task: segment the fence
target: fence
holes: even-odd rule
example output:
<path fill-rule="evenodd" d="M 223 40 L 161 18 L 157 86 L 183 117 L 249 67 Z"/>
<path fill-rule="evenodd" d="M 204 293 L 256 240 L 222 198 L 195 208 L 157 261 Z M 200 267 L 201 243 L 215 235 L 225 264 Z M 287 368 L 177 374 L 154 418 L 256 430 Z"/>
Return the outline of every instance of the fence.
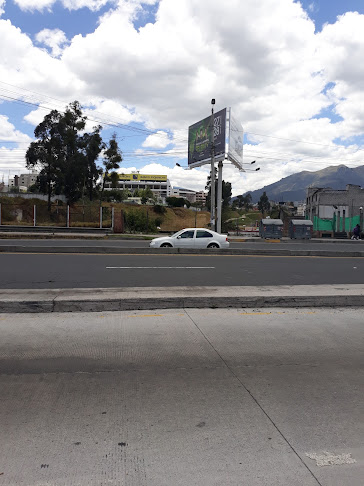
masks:
<path fill-rule="evenodd" d="M 319 218 L 316 216 L 313 217 L 313 227 L 314 231 L 327 232 L 332 232 L 330 233 L 339 232 L 345 232 L 350 233 L 357 224 L 361 225 L 361 216 L 345 217 L 339 217 L 335 215 L 330 219 Z"/>
<path fill-rule="evenodd" d="M 46 204 L 38 204 L 34 205 L 24 204 L 0 203 L 0 225 L 39 227 L 44 226 L 51 227 L 65 227 L 69 228 L 73 227 L 96 228 L 113 228 L 114 224 L 114 209 L 109 207 L 87 206 L 69 206 L 56 204 L 52 204 L 50 212 Z"/>

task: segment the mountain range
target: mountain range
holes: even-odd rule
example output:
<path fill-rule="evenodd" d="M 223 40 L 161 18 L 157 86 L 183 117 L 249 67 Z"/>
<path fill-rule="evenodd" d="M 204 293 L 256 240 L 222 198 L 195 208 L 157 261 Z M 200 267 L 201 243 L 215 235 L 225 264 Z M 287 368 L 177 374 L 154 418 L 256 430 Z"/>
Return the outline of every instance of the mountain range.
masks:
<path fill-rule="evenodd" d="M 282 201 L 286 202 L 291 201 L 304 201 L 306 198 L 306 190 L 308 186 L 317 187 L 330 187 L 334 189 L 345 189 L 347 184 L 354 184 L 364 187 L 364 166 L 360 166 L 355 168 L 350 168 L 344 165 L 332 166 L 315 172 L 303 171 L 286 177 L 275 183 L 265 186 L 260 189 L 253 191 L 249 191 L 252 197 L 252 203 L 258 202 L 264 191 L 270 200 L 278 202 Z"/>

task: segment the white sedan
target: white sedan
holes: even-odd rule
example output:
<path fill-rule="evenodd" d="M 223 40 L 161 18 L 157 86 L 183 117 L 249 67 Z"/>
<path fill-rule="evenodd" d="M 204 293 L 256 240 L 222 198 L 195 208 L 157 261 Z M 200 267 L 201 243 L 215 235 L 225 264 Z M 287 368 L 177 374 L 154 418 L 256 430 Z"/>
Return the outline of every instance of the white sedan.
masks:
<path fill-rule="evenodd" d="M 229 244 L 227 236 L 215 232 L 208 229 L 200 228 L 187 228 L 177 232 L 171 236 L 160 237 L 151 240 L 149 247 L 154 248 L 165 247 L 184 248 L 229 248 Z"/>

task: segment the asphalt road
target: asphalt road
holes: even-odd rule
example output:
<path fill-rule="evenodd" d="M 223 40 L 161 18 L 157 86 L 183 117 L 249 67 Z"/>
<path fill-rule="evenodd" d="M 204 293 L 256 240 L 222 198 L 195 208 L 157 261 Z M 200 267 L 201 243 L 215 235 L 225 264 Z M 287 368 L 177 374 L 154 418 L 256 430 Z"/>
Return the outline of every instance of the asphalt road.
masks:
<path fill-rule="evenodd" d="M 32 485 L 55 486 L 95 486 L 106 485 L 143 486 L 238 486 L 363 486 L 364 456 L 362 425 L 363 356 L 361 342 L 363 338 L 362 311 L 353 309 L 273 309 L 187 310 L 176 309 L 165 311 L 113 312 L 85 314 L 0 315 L 0 486 Z"/>
<path fill-rule="evenodd" d="M 0 256 L 0 265 L 1 271 L 0 288 L 6 289 L 83 288 L 138 287 L 195 286 L 236 286 L 333 284 L 364 283 L 364 258 L 306 257 L 235 256 L 183 255 L 127 255 L 73 254 L 2 254 Z"/>
<path fill-rule="evenodd" d="M 259 239 L 252 241 L 238 242 L 230 241 L 230 248 L 237 248 L 268 249 L 277 249 L 281 248 L 297 250 L 302 249 L 306 250 L 311 249 L 333 251 L 363 251 L 364 247 L 364 241 L 354 241 L 348 240 L 327 242 L 303 240 L 284 240 L 280 242 L 267 242 Z M 149 240 L 121 240 L 79 239 L 73 239 L 69 240 L 63 239 L 7 239 L 0 239 L 0 246 L 7 246 L 11 245 L 29 247 L 33 246 L 42 247 L 90 247 L 135 248 L 145 248 L 149 247 Z"/>

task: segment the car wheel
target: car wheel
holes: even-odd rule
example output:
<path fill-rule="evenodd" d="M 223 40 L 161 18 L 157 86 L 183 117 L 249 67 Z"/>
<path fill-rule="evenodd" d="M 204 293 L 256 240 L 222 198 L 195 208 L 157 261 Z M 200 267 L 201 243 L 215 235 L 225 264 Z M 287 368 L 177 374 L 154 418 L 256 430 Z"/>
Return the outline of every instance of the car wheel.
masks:
<path fill-rule="evenodd" d="M 159 246 L 162 248 L 172 247 L 173 246 L 169 243 L 164 243 Z"/>
<path fill-rule="evenodd" d="M 208 245 L 208 248 L 220 248 L 218 244 L 214 243 L 212 243 Z"/>

